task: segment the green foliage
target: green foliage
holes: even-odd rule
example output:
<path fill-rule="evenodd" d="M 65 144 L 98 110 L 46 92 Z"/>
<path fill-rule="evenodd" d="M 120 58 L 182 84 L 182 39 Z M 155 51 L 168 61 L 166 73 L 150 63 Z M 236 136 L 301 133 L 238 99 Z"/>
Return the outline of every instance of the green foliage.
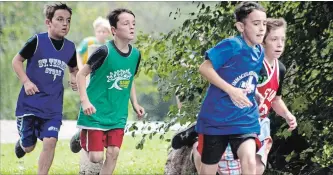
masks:
<path fill-rule="evenodd" d="M 231 3 L 223 2 L 229 9 L 225 10 L 221 8 L 217 8 L 216 10 L 211 10 L 210 6 L 206 6 L 201 3 L 197 4 L 201 7 L 198 13 L 197 18 L 193 17 L 195 13 L 190 13 L 191 17 L 184 22 L 181 28 L 173 30 L 167 34 L 163 34 L 158 37 L 152 37 L 149 35 L 143 35 L 137 38 L 140 41 L 147 41 L 145 42 L 139 42 L 137 46 L 141 49 L 143 54 L 148 57 L 142 62 L 146 74 L 153 74 L 158 76 L 157 85 L 158 83 L 158 90 L 165 96 L 166 100 L 175 94 L 179 96 L 180 100 L 184 102 L 182 110 L 187 112 L 183 116 L 185 120 L 189 120 L 193 121 L 199 108 L 199 104 L 203 97 L 204 90 L 207 86 L 207 82 L 200 77 L 197 72 L 199 65 L 203 59 L 202 53 L 207 49 L 215 44 L 222 38 L 231 35 L 235 33 L 231 26 L 232 16 Z M 171 110 L 168 115 L 171 118 L 177 114 L 178 110 Z M 221 23 L 218 27 L 216 21 L 209 19 L 213 17 L 217 17 Z"/>
<path fill-rule="evenodd" d="M 80 108 L 80 100 L 78 96 L 78 92 L 75 92 L 70 89 L 70 88 L 66 88 L 64 92 L 64 101 L 63 105 L 64 107 L 63 116 L 65 119 L 72 120 L 76 120 L 78 116 Z"/>
<path fill-rule="evenodd" d="M 332 159 L 333 139 L 332 134 L 333 94 L 333 69 L 332 46 L 333 34 L 332 30 L 333 10 L 332 2 L 262 2 L 267 9 L 268 17 L 284 17 L 288 24 L 286 47 L 285 51 L 281 59 L 288 69 L 284 85 L 283 98 L 289 108 L 298 119 L 298 129 L 290 134 L 287 130 L 287 126 L 281 118 L 275 117 L 275 113 L 271 113 L 272 124 L 271 128 L 274 144 L 269 159 L 272 166 L 271 172 L 277 170 L 294 174 L 315 173 L 323 173 L 333 166 Z M 160 90 L 167 98 L 175 94 L 185 103 L 180 115 L 176 115 L 177 110 L 169 110 L 170 124 L 177 120 L 181 122 L 195 120 L 206 90 L 209 83 L 198 74 L 198 67 L 203 61 L 204 52 L 215 45 L 221 40 L 235 35 L 236 31 L 234 26 L 233 13 L 235 2 L 221 2 L 215 6 L 205 4 L 197 3 L 198 11 L 190 13 L 191 17 L 185 20 L 182 26 L 158 37 L 152 37 L 148 35 L 143 35 L 138 38 L 141 42 L 138 46 L 148 58 L 143 62 L 146 73 L 158 76 L 157 82 Z"/>

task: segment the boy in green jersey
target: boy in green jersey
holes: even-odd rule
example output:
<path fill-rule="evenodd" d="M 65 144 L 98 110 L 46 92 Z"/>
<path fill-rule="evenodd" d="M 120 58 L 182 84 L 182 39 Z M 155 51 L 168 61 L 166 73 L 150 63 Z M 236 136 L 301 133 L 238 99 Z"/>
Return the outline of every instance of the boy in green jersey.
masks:
<path fill-rule="evenodd" d="M 138 116 L 139 120 L 145 112 L 143 107 L 138 104 L 136 94 L 135 85 L 133 81 L 134 77 L 137 72 L 141 57 L 139 50 L 128 44 L 135 38 L 135 15 L 130 10 L 124 9 L 116 9 L 107 16 L 110 23 L 114 40 L 108 42 L 104 45 L 100 47 L 89 57 L 88 61 L 78 73 L 77 78 L 81 104 L 82 104 L 77 123 L 77 127 L 81 129 L 80 138 L 80 144 L 83 149 L 88 152 L 88 156 L 90 161 L 95 163 L 103 161 L 104 147 L 107 149 L 106 154 L 106 158 L 102 168 L 100 174 L 111 174 L 114 170 L 124 134 L 124 128 L 126 124 L 128 116 L 128 102 L 130 98 L 132 105 Z M 91 78 L 89 84 L 86 90 L 86 76 L 90 74 Z"/>

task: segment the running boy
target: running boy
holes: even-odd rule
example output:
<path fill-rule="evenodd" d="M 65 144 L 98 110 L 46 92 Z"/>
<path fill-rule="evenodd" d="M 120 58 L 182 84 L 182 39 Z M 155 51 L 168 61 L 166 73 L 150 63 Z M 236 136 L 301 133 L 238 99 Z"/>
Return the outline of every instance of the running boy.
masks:
<path fill-rule="evenodd" d="M 88 37 L 84 39 L 83 40 L 79 45 L 79 46 L 77 49 L 77 60 L 79 69 L 81 69 L 82 68 L 84 64 L 86 64 L 88 57 L 88 47 L 91 45 L 101 45 L 105 44 L 108 40 L 106 39 L 110 36 L 111 32 L 111 28 L 110 24 L 108 20 L 101 17 L 98 17 L 93 23 L 94 33 L 95 31 L 95 36 L 93 37 Z"/>
<path fill-rule="evenodd" d="M 83 40 L 80 44 L 77 50 L 77 60 L 79 69 L 82 69 L 83 65 L 86 64 L 89 55 L 91 50 L 95 51 L 96 49 L 107 42 L 108 42 L 107 38 L 110 36 L 111 32 L 111 27 L 109 22 L 106 18 L 99 17 L 93 22 L 93 26 L 95 33 L 95 37 L 88 37 Z M 80 128 L 77 133 L 72 136 L 70 143 L 70 148 L 73 153 L 78 153 L 81 149 L 79 138 L 80 132 Z M 89 84 L 90 80 L 90 76 L 87 76 L 86 79 L 87 83 L 85 84 Z"/>
<path fill-rule="evenodd" d="M 258 75 L 261 68 L 264 57 L 264 51 L 260 43 L 262 43 L 266 29 L 266 16 L 265 9 L 259 4 L 252 2 L 243 2 L 235 9 L 236 26 L 241 35 L 232 38 L 224 39 L 215 46 L 207 51 L 205 57 L 206 60 L 202 63 L 199 69 L 201 75 L 209 81 L 210 85 L 198 116 L 196 130 L 199 134 L 199 141 L 198 150 L 201 155 L 201 167 L 198 174 L 216 174 L 217 167 L 218 163 L 228 144 L 230 142 L 233 154 L 235 158 L 240 158 L 243 174 L 255 174 L 255 160 L 256 144 L 255 139 L 260 132 L 258 108 L 255 98 L 255 92 L 258 79 Z M 200 156 L 195 155 L 193 160 L 200 159 Z"/>
<path fill-rule="evenodd" d="M 63 80 L 65 70 L 68 64 L 70 73 L 70 84 L 73 90 L 77 90 L 75 77 L 78 70 L 77 65 L 75 46 L 74 43 L 65 38 L 70 28 L 72 9 L 65 4 L 56 4 L 52 5 L 47 5 L 44 10 L 48 32 L 37 34 L 31 37 L 19 53 L 13 58 L 12 65 L 15 72 L 23 85 L 18 98 L 16 110 L 17 124 L 20 138 L 15 147 L 16 156 L 20 158 L 34 149 L 38 138 L 43 141 L 43 148 L 39 158 L 38 167 L 38 174 L 47 174 L 52 163 L 53 159 L 59 131 L 62 123 L 63 95 L 64 95 Z M 23 63 L 27 59 L 26 73 L 24 70 Z"/>
<path fill-rule="evenodd" d="M 124 128 L 126 124 L 128 115 L 128 103 L 130 98 L 134 109 L 140 119 L 144 113 L 144 109 L 138 104 L 136 94 L 134 81 L 134 76 L 137 72 L 141 57 L 138 50 L 128 43 L 135 38 L 135 16 L 132 11 L 125 9 L 116 9 L 109 14 L 108 18 L 111 25 L 111 30 L 115 40 L 108 42 L 96 50 L 91 56 L 88 61 L 79 72 L 77 76 L 78 85 L 82 106 L 79 115 L 77 123 L 78 128 L 82 129 L 80 139 L 82 148 L 88 152 L 88 156 L 90 161 L 95 163 L 103 161 L 104 147 L 107 148 L 106 153 L 106 158 L 102 167 L 100 174 L 111 174 L 114 170 L 124 134 Z M 91 73 L 91 80 L 86 90 L 85 77 Z"/>

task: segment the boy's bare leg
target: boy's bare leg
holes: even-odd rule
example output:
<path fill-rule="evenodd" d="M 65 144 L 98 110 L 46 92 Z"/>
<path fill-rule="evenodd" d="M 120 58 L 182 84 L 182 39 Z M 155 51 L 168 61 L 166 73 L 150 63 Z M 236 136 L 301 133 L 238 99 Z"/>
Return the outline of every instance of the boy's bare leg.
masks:
<path fill-rule="evenodd" d="M 108 146 L 106 153 L 106 158 L 102 168 L 100 172 L 100 175 L 111 174 L 112 174 L 115 168 L 117 160 L 119 153 L 119 148 L 115 146 Z"/>
<path fill-rule="evenodd" d="M 103 157 L 104 151 L 88 151 L 90 152 L 86 152 L 88 153 L 88 157 L 90 161 L 90 162 L 95 163 L 99 163 L 103 161 Z"/>
<path fill-rule="evenodd" d="M 254 139 L 247 139 L 247 140 L 240 144 L 240 145 L 237 151 L 237 156 L 239 157 L 241 164 L 241 168 L 242 174 L 256 174 L 256 144 Z"/>
<path fill-rule="evenodd" d="M 265 169 L 265 167 L 261 160 L 260 156 L 258 155 L 256 155 L 256 174 L 258 175 L 262 175 L 264 173 Z"/>
<path fill-rule="evenodd" d="M 198 145 L 198 142 L 195 142 L 193 145 L 192 149 L 192 153 L 194 161 L 195 166 L 198 172 L 199 172 L 201 165 L 201 156 L 198 151 L 197 149 Z"/>
<path fill-rule="evenodd" d="M 198 142 L 197 142 L 193 145 L 192 152 L 192 153 L 194 157 L 194 162 L 199 175 L 205 175 L 216 174 L 217 164 L 212 165 L 208 165 L 201 162 L 201 156 L 197 150 Z"/>
<path fill-rule="evenodd" d="M 217 170 L 218 166 L 218 163 L 212 165 L 204 164 L 206 163 L 201 163 L 199 174 L 200 175 L 216 175 Z"/>
<path fill-rule="evenodd" d="M 43 138 L 43 148 L 39 158 L 38 167 L 38 173 L 39 175 L 43 175 L 48 174 L 48 172 L 52 164 L 54 157 L 55 149 L 57 141 L 57 139 L 52 137 L 50 138 Z"/>

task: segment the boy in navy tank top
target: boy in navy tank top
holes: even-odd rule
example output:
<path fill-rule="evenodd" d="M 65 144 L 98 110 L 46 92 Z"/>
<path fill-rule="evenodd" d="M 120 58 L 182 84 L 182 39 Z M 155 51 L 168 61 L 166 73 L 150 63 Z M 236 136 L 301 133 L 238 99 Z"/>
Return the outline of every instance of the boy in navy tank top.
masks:
<path fill-rule="evenodd" d="M 255 98 L 255 93 L 258 79 L 258 75 L 261 68 L 264 57 L 264 51 L 261 45 L 266 31 L 266 16 L 265 9 L 257 3 L 251 2 L 242 2 L 235 10 L 236 26 L 241 35 L 223 40 L 214 47 L 205 52 L 205 60 L 201 65 L 199 69 L 201 75 L 207 79 L 210 83 L 207 93 L 198 116 L 197 123 L 195 129 L 199 133 L 198 144 L 198 150 L 201 157 L 195 153 L 194 158 L 195 161 L 201 158 L 201 167 L 198 174 L 215 174 L 218 166 L 218 163 L 229 142 L 235 158 L 239 157 L 242 165 L 242 172 L 245 174 L 255 174 L 256 158 L 255 160 L 256 146 L 255 139 L 260 132 L 258 108 Z"/>
<path fill-rule="evenodd" d="M 69 33 L 72 9 L 65 4 L 55 4 L 53 5 L 47 5 L 44 10 L 48 32 L 37 34 L 31 37 L 19 53 L 13 58 L 12 65 L 15 72 L 23 85 L 18 98 L 16 110 L 17 124 L 20 138 L 15 147 L 16 156 L 20 158 L 34 149 L 38 138 L 43 141 L 43 149 L 40 155 L 38 165 L 38 174 L 47 174 L 52 163 L 54 156 L 55 148 L 62 120 L 63 97 L 64 93 L 63 80 L 65 70 L 68 65 L 70 73 L 70 84 L 73 90 L 77 90 L 75 78 L 78 70 L 76 59 L 76 51 L 74 43 L 63 37 Z M 23 63 L 27 59 L 26 73 L 24 70 Z"/>

